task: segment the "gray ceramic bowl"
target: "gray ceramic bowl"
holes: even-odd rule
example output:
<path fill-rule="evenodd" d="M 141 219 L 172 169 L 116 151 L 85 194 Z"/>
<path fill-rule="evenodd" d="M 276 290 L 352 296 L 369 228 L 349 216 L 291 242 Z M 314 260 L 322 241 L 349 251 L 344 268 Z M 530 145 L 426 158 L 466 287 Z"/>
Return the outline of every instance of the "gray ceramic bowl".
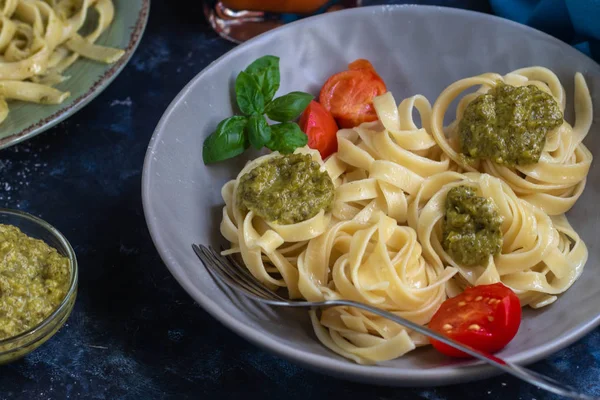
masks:
<path fill-rule="evenodd" d="M 203 142 L 220 120 L 231 115 L 230 86 L 238 72 L 259 56 L 273 54 L 281 57 L 282 93 L 301 89 L 315 93 L 328 76 L 344 68 L 348 62 L 358 58 L 370 59 L 397 99 L 421 93 L 433 101 L 447 85 L 460 78 L 491 71 L 503 73 L 525 66 L 542 65 L 553 69 L 564 83 L 568 96 L 568 107 L 572 108 L 573 76 L 576 71 L 583 72 L 591 89 L 596 110 L 600 108 L 600 67 L 578 51 L 543 33 L 503 19 L 477 13 L 442 8 L 411 6 L 361 8 L 310 18 L 273 31 L 236 48 L 206 68 L 184 88 L 163 116 L 150 143 L 143 172 L 143 202 L 149 229 L 162 258 L 177 280 L 194 299 L 219 321 L 251 342 L 310 368 L 349 379 L 392 385 L 419 386 L 454 383 L 492 375 L 494 371 L 486 366 L 457 364 L 439 355 L 431 348 L 422 348 L 404 357 L 375 366 L 361 366 L 339 357 L 320 344 L 313 334 L 306 312 L 264 308 L 227 294 L 217 287 L 191 250 L 191 243 L 217 244 L 221 241 L 219 231 L 222 203 L 220 189 L 223 183 L 234 177 L 251 155 L 210 167 L 203 166 L 201 151 Z M 593 165 L 585 192 L 568 216 L 589 247 L 590 257 L 582 278 L 554 304 L 540 311 L 526 310 L 518 336 L 499 355 L 520 364 L 531 363 L 569 345 L 599 324 L 600 284 L 600 248 L 596 233 L 600 214 L 597 202 L 600 195 L 600 164 Z M 592 131 L 585 141 L 593 153 L 600 154 L 600 138 L 597 133 L 600 113 L 596 111 Z"/>

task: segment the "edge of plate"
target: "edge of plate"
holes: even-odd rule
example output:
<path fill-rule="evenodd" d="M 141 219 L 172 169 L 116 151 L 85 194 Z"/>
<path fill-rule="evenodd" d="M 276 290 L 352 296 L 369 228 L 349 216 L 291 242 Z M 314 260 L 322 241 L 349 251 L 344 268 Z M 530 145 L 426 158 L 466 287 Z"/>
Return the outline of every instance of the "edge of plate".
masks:
<path fill-rule="evenodd" d="M 134 27 L 130 35 L 130 39 L 124 55 L 104 73 L 101 77 L 97 79 L 87 92 L 75 99 L 69 106 L 62 108 L 51 115 L 32 124 L 19 132 L 2 139 L 0 139 L 0 150 L 4 149 L 22 142 L 35 136 L 51 128 L 73 115 L 84 107 L 101 93 L 120 73 L 130 60 L 141 41 L 148 21 L 151 0 L 142 0 L 143 2 Z"/>
<path fill-rule="evenodd" d="M 278 356 L 285 358 L 312 370 L 345 379 L 360 382 L 391 386 L 436 386 L 460 383 L 487 378 L 501 373 L 493 367 L 485 365 L 481 362 L 472 362 L 465 365 L 451 365 L 426 370 L 403 371 L 400 376 L 396 368 L 384 365 L 372 366 L 359 365 L 346 360 L 331 357 L 316 355 L 308 355 L 296 349 L 265 338 L 234 318 L 220 312 L 218 304 L 196 288 L 179 274 L 181 267 L 172 257 L 169 251 L 161 242 L 160 226 L 154 223 L 150 202 L 150 167 L 156 143 L 174 109 L 202 76 L 234 53 L 241 51 L 246 47 L 265 40 L 281 31 L 297 25 L 307 24 L 317 19 L 327 18 L 329 14 L 323 14 L 296 21 L 260 35 L 232 49 L 215 60 L 202 70 L 183 88 L 169 105 L 156 127 L 149 143 L 142 170 L 142 204 L 145 217 L 152 240 L 161 258 L 175 279 L 198 304 L 220 323 L 251 343 Z M 595 63 L 591 58 L 558 39 L 541 31 L 516 22 L 492 15 L 469 10 L 447 7 L 407 4 L 409 5 L 386 5 L 362 7 L 338 11 L 337 14 L 361 13 L 376 9 L 388 12 L 405 9 L 417 8 L 442 11 L 446 13 L 477 15 L 481 18 L 497 21 L 518 27 L 569 47 L 573 54 L 587 59 Z M 600 313 L 595 319 L 580 327 L 570 335 L 559 339 L 555 342 L 505 358 L 508 362 L 524 365 L 538 361 L 554 353 L 567 347 L 600 325 Z"/>

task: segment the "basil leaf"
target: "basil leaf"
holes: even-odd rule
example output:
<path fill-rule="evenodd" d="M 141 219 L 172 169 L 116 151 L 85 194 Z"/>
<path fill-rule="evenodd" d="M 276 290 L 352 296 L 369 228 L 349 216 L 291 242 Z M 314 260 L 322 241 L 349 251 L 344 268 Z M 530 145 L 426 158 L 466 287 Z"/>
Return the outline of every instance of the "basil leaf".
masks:
<path fill-rule="evenodd" d="M 274 151 L 278 151 L 283 154 L 288 154 L 293 152 L 297 148 L 305 146 L 308 141 L 308 137 L 295 122 L 286 122 L 279 124 L 271 125 L 271 139 L 265 146 Z"/>
<path fill-rule="evenodd" d="M 282 122 L 287 122 L 296 119 L 306 108 L 313 98 L 313 96 L 307 93 L 301 92 L 292 92 L 288 94 L 275 99 L 270 103 L 267 106 L 265 111 L 269 118 L 275 121 Z"/>
<path fill-rule="evenodd" d="M 253 76 L 256 80 L 264 97 L 264 103 L 267 104 L 272 100 L 280 85 L 280 80 L 279 57 L 268 55 L 260 58 L 255 61 L 246 68 L 245 72 Z"/>
<path fill-rule="evenodd" d="M 248 121 L 247 117 L 237 116 L 233 116 L 222 121 L 218 125 L 216 131 L 211 134 L 204 142 L 203 147 L 203 160 L 205 164 L 209 164 L 235 157 L 243 152 L 249 147 L 249 143 L 245 131 Z"/>
<path fill-rule="evenodd" d="M 271 129 L 268 123 L 263 115 L 259 114 L 254 114 L 249 118 L 247 127 L 246 127 L 250 144 L 257 149 L 263 148 L 271 139 Z"/>
<path fill-rule="evenodd" d="M 238 76 L 235 83 L 235 88 L 237 103 L 241 112 L 246 115 L 250 115 L 254 113 L 263 114 L 264 112 L 264 97 L 258 84 L 255 78 L 246 72 L 242 71 Z"/>

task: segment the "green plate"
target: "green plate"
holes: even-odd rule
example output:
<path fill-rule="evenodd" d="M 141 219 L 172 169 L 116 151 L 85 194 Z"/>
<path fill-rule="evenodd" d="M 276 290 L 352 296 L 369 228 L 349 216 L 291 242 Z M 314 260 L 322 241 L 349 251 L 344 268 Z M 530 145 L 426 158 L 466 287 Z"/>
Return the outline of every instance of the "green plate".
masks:
<path fill-rule="evenodd" d="M 22 142 L 48 129 L 67 118 L 82 108 L 108 86 L 121 71 L 132 56 L 141 38 L 147 22 L 151 0 L 114 0 L 115 8 L 115 17 L 113 22 L 98 40 L 97 44 L 125 49 L 127 53 L 116 63 L 108 65 L 81 58 L 72 65 L 65 73 L 71 78 L 55 87 L 61 90 L 71 92 L 71 96 L 60 105 L 40 105 L 15 101 L 9 103 L 9 113 L 7 118 L 0 126 L 0 149 Z"/>

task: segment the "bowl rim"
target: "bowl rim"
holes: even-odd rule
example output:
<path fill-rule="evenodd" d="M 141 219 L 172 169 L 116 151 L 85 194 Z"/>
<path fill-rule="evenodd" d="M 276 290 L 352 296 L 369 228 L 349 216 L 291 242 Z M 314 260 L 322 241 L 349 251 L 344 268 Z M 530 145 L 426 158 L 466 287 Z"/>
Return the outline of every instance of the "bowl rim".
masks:
<path fill-rule="evenodd" d="M 10 215 L 30 221 L 44 229 L 55 237 L 59 241 L 61 248 L 66 254 L 71 266 L 71 277 L 68 291 L 58 307 L 42 321 L 35 326 L 15 336 L 0 340 L 0 346 L 8 345 L 15 342 L 19 342 L 33 336 L 56 320 L 69 306 L 71 300 L 77 292 L 78 284 L 78 265 L 75 251 L 64 235 L 56 228 L 44 220 L 26 212 L 19 210 L 0 208 L 0 215 Z M 23 347 L 29 345 L 31 342 L 25 342 L 17 347 Z M 15 351 L 15 348 L 0 353 L 3 354 Z"/>
<path fill-rule="evenodd" d="M 485 22 L 501 23 L 558 44 L 574 57 L 583 58 L 597 65 L 590 57 L 551 35 L 525 25 L 493 15 L 474 11 L 441 6 L 405 4 L 360 7 L 322 14 L 298 20 L 262 34 L 233 48 L 209 64 L 187 83 L 168 106 L 158 123 L 150 140 L 144 162 L 142 176 L 142 201 L 145 218 L 152 240 L 162 260 L 176 280 L 193 299 L 207 312 L 219 322 L 243 338 L 263 349 L 313 370 L 347 379 L 364 382 L 395 386 L 433 386 L 465 382 L 501 374 L 496 368 L 479 361 L 473 361 L 449 363 L 440 367 L 425 369 L 421 368 L 398 371 L 397 367 L 379 364 L 374 366 L 356 364 L 348 360 L 342 359 L 333 352 L 329 356 L 308 354 L 299 349 L 264 336 L 240 321 L 223 312 L 217 302 L 201 291 L 185 275 L 184 268 L 172 255 L 165 243 L 160 225 L 155 217 L 151 197 L 152 167 L 157 145 L 160 141 L 173 112 L 202 77 L 228 59 L 256 43 L 265 42 L 283 31 L 341 15 L 364 14 L 380 12 L 401 12 L 405 10 L 420 9 L 431 13 L 437 11 L 449 15 L 474 16 Z M 552 342 L 503 358 L 509 362 L 524 365 L 538 361 L 570 345 L 600 325 L 600 312 L 596 317 L 579 326 L 568 335 L 559 338 Z"/>

